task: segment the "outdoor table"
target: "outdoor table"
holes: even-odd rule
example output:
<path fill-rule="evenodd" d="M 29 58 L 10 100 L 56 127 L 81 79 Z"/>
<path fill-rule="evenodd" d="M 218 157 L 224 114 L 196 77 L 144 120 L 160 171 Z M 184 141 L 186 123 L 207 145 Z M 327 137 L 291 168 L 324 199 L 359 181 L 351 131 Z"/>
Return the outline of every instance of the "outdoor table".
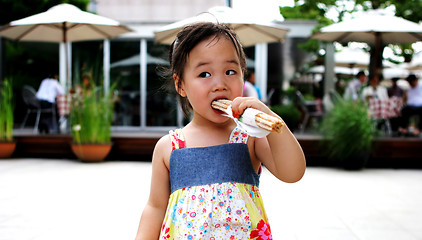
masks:
<path fill-rule="evenodd" d="M 392 97 L 387 100 L 382 100 L 375 98 L 373 98 L 369 99 L 369 108 L 371 115 L 374 119 L 388 119 L 396 117 L 399 117 L 401 114 L 401 109 L 403 105 L 403 101 L 401 98 L 397 97 Z"/>
<path fill-rule="evenodd" d="M 57 106 L 60 118 L 59 119 L 59 124 L 61 132 L 66 132 L 68 127 L 67 124 L 67 117 L 68 117 L 70 113 L 71 95 L 69 94 L 63 94 L 65 95 L 61 95 L 57 96 L 56 103 L 57 101 Z"/>
<path fill-rule="evenodd" d="M 68 116 L 70 112 L 71 95 L 69 94 L 63 94 L 65 95 L 61 95 L 57 96 L 57 107 L 59 112 L 59 116 Z"/>
<path fill-rule="evenodd" d="M 392 130 L 390 120 L 392 118 L 399 117 L 401 114 L 401 109 L 403 105 L 403 101 L 401 98 L 397 97 L 392 97 L 387 100 L 381 100 L 377 98 L 373 98 L 369 99 L 369 109 L 371 116 L 375 121 L 381 120 L 385 122 L 386 132 L 388 136 L 392 136 Z"/>

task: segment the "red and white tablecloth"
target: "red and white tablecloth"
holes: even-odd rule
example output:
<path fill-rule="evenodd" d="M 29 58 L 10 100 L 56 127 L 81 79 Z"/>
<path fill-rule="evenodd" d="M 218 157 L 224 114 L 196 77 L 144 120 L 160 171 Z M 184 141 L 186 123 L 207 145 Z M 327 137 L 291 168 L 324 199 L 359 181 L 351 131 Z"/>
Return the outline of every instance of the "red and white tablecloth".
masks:
<path fill-rule="evenodd" d="M 369 109 L 373 118 L 377 119 L 384 118 L 386 119 L 400 116 L 403 103 L 402 99 L 397 97 L 393 97 L 386 100 L 382 100 L 375 98 L 371 98 L 369 101 Z"/>
<path fill-rule="evenodd" d="M 67 94 L 63 95 L 57 96 L 57 106 L 59 113 L 60 116 L 68 116 L 70 112 L 71 96 L 70 94 Z"/>

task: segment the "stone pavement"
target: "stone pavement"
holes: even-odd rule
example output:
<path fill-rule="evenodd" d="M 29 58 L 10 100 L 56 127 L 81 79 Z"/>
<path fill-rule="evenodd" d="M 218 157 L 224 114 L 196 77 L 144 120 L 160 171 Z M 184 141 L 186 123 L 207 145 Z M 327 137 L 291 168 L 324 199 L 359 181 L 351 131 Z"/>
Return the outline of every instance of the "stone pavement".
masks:
<path fill-rule="evenodd" d="M 148 198 L 151 162 L 127 162 L 113 161 L 96 164 L 86 164 L 71 160 L 61 159 L 2 159 L 0 163 L 0 240 L 119 240 L 134 239 L 142 210 Z M 353 172 L 330 168 L 309 167 L 303 179 L 299 183 L 289 184 L 281 182 L 264 170 L 261 180 L 261 190 L 275 240 L 294 240 L 413 240 L 422 239 L 422 170 L 366 169 L 361 171 Z"/>

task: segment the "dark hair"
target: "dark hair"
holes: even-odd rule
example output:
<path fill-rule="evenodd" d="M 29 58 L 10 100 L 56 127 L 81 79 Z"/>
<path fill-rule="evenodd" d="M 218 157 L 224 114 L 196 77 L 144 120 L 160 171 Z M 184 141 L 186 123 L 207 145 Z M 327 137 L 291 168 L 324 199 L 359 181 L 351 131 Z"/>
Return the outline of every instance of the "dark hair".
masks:
<path fill-rule="evenodd" d="M 246 70 L 246 59 L 244 51 L 234 31 L 226 25 L 222 24 L 207 22 L 203 22 L 186 26 L 185 28 L 178 33 L 176 40 L 171 44 L 169 56 L 170 67 L 171 81 L 174 87 L 174 82 L 173 75 L 175 74 L 180 78 L 179 85 L 183 80 L 184 70 L 188 56 L 194 47 L 201 42 L 211 37 L 217 39 L 224 37 L 232 41 L 239 59 L 242 70 Z M 180 103 L 184 114 L 188 117 L 192 108 L 186 97 L 183 97 L 177 94 Z"/>
<path fill-rule="evenodd" d="M 370 86 L 373 79 L 374 81 L 375 77 L 378 81 L 378 85 L 383 79 L 383 75 L 381 74 L 372 74 L 374 73 L 370 74 L 368 78 L 369 80 L 367 84 L 367 86 Z"/>
<path fill-rule="evenodd" d="M 417 79 L 416 75 L 412 74 L 408 75 L 409 76 L 405 79 L 410 83 L 416 81 Z"/>
<path fill-rule="evenodd" d="M 356 78 L 360 78 L 360 76 L 364 76 L 365 74 L 365 72 L 363 71 L 359 71 L 356 76 Z"/>

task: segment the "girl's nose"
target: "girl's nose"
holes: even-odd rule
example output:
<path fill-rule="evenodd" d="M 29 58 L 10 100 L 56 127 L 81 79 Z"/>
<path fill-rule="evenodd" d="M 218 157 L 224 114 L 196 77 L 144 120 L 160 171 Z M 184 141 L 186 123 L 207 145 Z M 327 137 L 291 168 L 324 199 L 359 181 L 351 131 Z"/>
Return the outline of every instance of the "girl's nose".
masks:
<path fill-rule="evenodd" d="M 224 76 L 215 76 L 214 79 L 214 91 L 223 91 L 227 90 L 227 87 L 226 82 L 224 78 Z"/>

